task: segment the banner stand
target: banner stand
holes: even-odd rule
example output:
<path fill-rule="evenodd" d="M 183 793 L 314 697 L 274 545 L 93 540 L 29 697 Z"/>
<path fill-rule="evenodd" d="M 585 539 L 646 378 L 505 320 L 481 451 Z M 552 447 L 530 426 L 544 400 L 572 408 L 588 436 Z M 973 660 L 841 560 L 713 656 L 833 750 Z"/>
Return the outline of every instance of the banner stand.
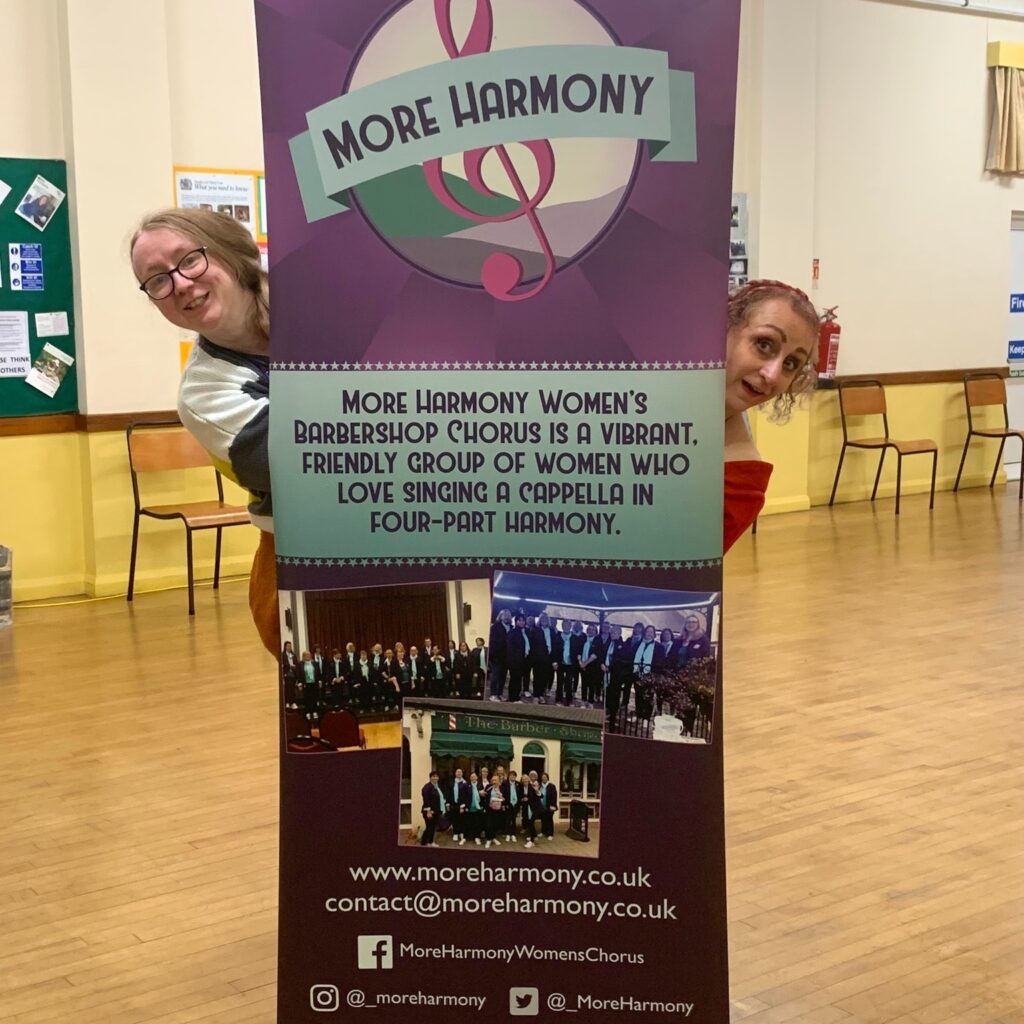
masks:
<path fill-rule="evenodd" d="M 638 0 L 256 0 L 265 145 L 272 287 L 271 458 L 280 598 L 283 622 L 279 1022 L 317 1022 L 382 1008 L 385 1021 L 572 1017 L 580 1021 L 729 1021 L 722 748 L 721 642 L 723 387 L 739 0 Z"/>

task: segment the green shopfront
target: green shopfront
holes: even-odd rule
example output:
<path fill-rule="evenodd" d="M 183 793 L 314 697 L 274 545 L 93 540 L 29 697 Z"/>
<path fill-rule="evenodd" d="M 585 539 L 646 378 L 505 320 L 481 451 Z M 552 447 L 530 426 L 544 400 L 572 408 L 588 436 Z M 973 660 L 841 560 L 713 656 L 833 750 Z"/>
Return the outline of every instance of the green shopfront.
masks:
<path fill-rule="evenodd" d="M 492 705 L 473 701 L 414 699 L 406 700 L 403 709 L 403 764 L 401 825 L 408 825 L 416 821 L 416 797 L 432 771 L 438 771 L 442 784 L 449 781 L 460 767 L 465 778 L 485 767 L 493 774 L 499 766 L 525 775 L 532 771 L 546 773 L 558 789 L 561 818 L 567 819 L 571 799 L 583 800 L 592 811 L 594 821 L 599 820 L 602 747 L 602 713 L 552 705 Z"/>

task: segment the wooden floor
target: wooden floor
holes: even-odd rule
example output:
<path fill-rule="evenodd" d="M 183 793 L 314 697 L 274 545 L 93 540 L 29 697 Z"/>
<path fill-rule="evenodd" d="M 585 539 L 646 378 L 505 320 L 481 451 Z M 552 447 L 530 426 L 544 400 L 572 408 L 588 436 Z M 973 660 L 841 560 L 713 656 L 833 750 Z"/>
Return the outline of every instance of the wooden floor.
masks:
<path fill-rule="evenodd" d="M 932 515 L 923 496 L 906 499 L 898 522 L 888 500 L 763 519 L 757 539 L 742 540 L 726 562 L 726 737 L 733 1020 L 759 1024 L 1024 1024 L 1024 557 L 1024 512 L 1001 488 L 939 495 Z M 274 1020 L 277 776 L 276 698 L 273 664 L 257 647 L 240 584 L 228 584 L 217 597 L 203 589 L 190 623 L 181 592 L 52 608 L 18 608 L 15 629 L 0 632 L 0 695 L 4 726 L 0 760 L 0 1021 L 4 1024 L 269 1024 Z"/>

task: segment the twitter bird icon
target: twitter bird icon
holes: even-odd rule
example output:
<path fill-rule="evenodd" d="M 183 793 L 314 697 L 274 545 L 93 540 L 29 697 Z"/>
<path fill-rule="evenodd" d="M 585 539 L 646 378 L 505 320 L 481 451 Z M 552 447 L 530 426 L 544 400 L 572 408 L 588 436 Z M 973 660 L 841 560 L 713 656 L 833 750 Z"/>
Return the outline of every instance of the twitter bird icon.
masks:
<path fill-rule="evenodd" d="M 512 987 L 509 993 L 509 1011 L 511 1016 L 539 1016 L 539 990 L 534 987 Z"/>

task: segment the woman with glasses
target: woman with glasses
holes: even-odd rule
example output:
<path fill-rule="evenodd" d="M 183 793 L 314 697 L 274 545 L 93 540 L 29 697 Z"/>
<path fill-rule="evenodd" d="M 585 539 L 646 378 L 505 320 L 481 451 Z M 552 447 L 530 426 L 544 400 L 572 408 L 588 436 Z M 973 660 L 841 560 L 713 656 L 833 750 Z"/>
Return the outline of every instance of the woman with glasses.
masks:
<path fill-rule="evenodd" d="M 262 641 L 276 655 L 281 651 L 278 612 L 268 458 L 269 382 L 269 315 L 267 279 L 256 244 L 244 225 L 232 218 L 202 209 L 168 209 L 145 217 L 131 240 L 131 263 L 140 288 L 168 322 L 199 335 L 180 381 L 177 408 L 183 424 L 210 453 L 217 468 L 250 491 L 249 514 L 262 533 L 250 577 L 250 607 Z"/>

